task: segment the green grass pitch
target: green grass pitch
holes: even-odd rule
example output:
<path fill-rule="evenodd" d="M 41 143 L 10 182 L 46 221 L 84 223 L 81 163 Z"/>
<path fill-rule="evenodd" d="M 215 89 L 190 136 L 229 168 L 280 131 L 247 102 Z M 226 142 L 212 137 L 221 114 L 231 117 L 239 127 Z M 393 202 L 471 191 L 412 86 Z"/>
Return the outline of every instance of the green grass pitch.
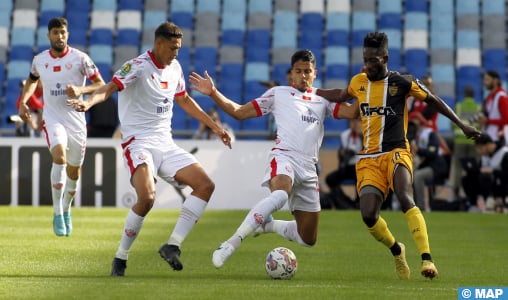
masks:
<path fill-rule="evenodd" d="M 398 280 L 389 250 L 371 237 L 362 222 L 358 211 L 324 211 L 321 216 L 318 243 L 314 248 L 305 248 L 272 234 L 247 239 L 221 270 L 215 269 L 211 262 L 211 254 L 220 243 L 229 237 L 244 218 L 246 211 L 207 211 L 183 244 L 181 259 L 185 268 L 179 272 L 174 271 L 159 257 L 158 248 L 167 241 L 178 216 L 179 210 L 153 210 L 146 219 L 142 230 L 132 249 L 125 278 L 113 278 L 109 276 L 111 262 L 117 247 L 127 210 L 110 208 L 77 208 L 73 210 L 74 230 L 72 237 L 55 237 L 52 231 L 52 211 L 50 207 L 4 207 L 0 208 L 0 299 L 260 299 L 457 299 L 457 288 L 463 286 L 508 286 L 508 268 L 505 260 L 508 255 L 508 215 L 433 212 L 425 215 L 429 231 L 432 254 L 441 276 L 433 281 L 423 278 L 419 273 L 420 259 L 407 227 L 403 214 L 399 212 L 381 212 L 398 241 L 406 243 L 407 259 L 413 273 L 409 281 Z M 298 271 L 292 281 L 271 280 L 264 271 L 264 259 L 269 250 L 277 246 L 286 246 L 294 251 L 298 260 Z M 276 218 L 291 219 L 289 211 L 275 213 Z"/>

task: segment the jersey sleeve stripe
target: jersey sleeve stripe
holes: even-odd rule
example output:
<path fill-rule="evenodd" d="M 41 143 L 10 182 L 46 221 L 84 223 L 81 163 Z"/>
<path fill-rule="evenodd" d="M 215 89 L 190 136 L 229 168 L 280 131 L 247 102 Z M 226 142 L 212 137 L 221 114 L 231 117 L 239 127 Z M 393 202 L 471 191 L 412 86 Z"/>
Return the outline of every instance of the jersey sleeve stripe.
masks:
<path fill-rule="evenodd" d="M 118 86 L 119 90 L 120 91 L 121 91 L 125 88 L 122 82 L 115 77 L 113 77 L 112 81 Z"/>
<path fill-rule="evenodd" d="M 256 111 L 258 117 L 263 115 L 262 114 L 262 113 L 258 103 L 256 100 L 252 100 L 251 102 L 253 105 Z"/>

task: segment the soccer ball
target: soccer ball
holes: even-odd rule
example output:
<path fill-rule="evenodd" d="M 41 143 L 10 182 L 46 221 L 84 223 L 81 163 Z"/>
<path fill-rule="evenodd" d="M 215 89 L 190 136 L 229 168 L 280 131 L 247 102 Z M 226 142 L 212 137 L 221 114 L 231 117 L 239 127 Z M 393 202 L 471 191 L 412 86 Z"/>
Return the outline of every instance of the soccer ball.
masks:
<path fill-rule="evenodd" d="M 295 255 L 290 249 L 283 247 L 277 247 L 270 251 L 266 257 L 265 266 L 266 271 L 269 276 L 273 279 L 291 279 L 295 274 L 297 270 L 297 260 Z"/>

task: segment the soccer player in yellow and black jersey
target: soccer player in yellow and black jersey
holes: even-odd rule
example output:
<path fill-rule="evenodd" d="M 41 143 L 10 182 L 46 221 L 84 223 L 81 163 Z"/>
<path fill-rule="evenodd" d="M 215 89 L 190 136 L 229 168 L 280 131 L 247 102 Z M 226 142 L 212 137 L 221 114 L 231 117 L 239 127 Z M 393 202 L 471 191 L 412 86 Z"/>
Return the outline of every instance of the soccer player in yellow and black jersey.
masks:
<path fill-rule="evenodd" d="M 414 202 L 412 182 L 413 173 L 410 146 L 406 137 L 408 122 L 408 110 L 405 99 L 410 95 L 425 101 L 456 124 L 468 138 L 476 138 L 481 134 L 476 129 L 463 123 L 443 100 L 433 94 L 412 75 L 403 75 L 388 70 L 388 38 L 384 32 L 372 32 L 365 35 L 363 52 L 365 72 L 355 75 L 351 80 L 347 89 L 338 89 L 318 90 L 317 93 L 331 101 L 342 102 L 353 98 L 357 99 L 358 115 L 362 121 L 363 137 L 363 148 L 359 153 L 360 158 L 356 165 L 357 175 L 357 189 L 360 196 L 360 207 L 362 218 L 372 236 L 390 249 L 395 259 L 396 271 L 399 279 L 410 279 L 410 270 L 405 257 L 405 246 L 394 238 L 385 221 L 380 215 L 381 205 L 391 188 L 400 202 L 401 209 L 405 215 L 411 233 L 422 258 L 421 272 L 423 276 L 432 279 L 439 275 L 431 257 L 425 220 L 421 212 Z"/>

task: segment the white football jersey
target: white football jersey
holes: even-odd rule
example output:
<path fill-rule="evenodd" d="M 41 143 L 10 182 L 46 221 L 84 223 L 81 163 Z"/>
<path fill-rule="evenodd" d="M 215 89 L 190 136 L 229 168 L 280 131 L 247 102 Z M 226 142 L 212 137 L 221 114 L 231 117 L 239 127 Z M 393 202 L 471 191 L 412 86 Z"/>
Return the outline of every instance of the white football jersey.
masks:
<path fill-rule="evenodd" d="M 159 66 L 153 57 L 153 53 L 149 50 L 139 56 L 126 62 L 114 75 L 112 80 L 116 83 L 120 91 L 118 101 L 118 110 L 123 139 L 127 140 L 131 138 L 142 139 L 153 145 L 167 144 L 172 141 L 171 126 L 171 121 L 175 96 L 185 95 L 185 81 L 182 69 L 178 61 L 174 59 L 169 66 L 163 67 Z"/>
<path fill-rule="evenodd" d="M 297 152 L 312 159 L 317 163 L 318 157 L 318 152 L 321 145 L 324 133 L 324 118 L 327 116 L 337 117 L 339 105 L 328 101 L 322 97 L 315 94 L 316 90 L 315 88 L 302 92 L 292 87 L 286 86 L 278 86 L 267 90 L 261 97 L 251 100 L 258 112 L 258 116 L 266 115 L 271 112 L 273 114 L 277 128 L 276 148 L 284 150 L 289 150 Z"/>
<path fill-rule="evenodd" d="M 84 86 L 86 82 L 86 78 L 93 81 L 99 75 L 99 71 L 87 54 L 77 49 L 68 46 L 62 55 L 58 57 L 53 56 L 49 49 L 42 52 L 35 56 L 32 62 L 31 70 L 31 74 L 36 77 L 40 77 L 43 85 L 43 97 L 44 101 L 43 118 L 46 122 L 55 122 L 63 124 L 65 127 L 73 131 L 85 130 L 86 122 L 84 112 L 78 112 L 72 107 L 67 105 L 66 101 L 69 99 L 65 92 L 67 85 Z"/>

